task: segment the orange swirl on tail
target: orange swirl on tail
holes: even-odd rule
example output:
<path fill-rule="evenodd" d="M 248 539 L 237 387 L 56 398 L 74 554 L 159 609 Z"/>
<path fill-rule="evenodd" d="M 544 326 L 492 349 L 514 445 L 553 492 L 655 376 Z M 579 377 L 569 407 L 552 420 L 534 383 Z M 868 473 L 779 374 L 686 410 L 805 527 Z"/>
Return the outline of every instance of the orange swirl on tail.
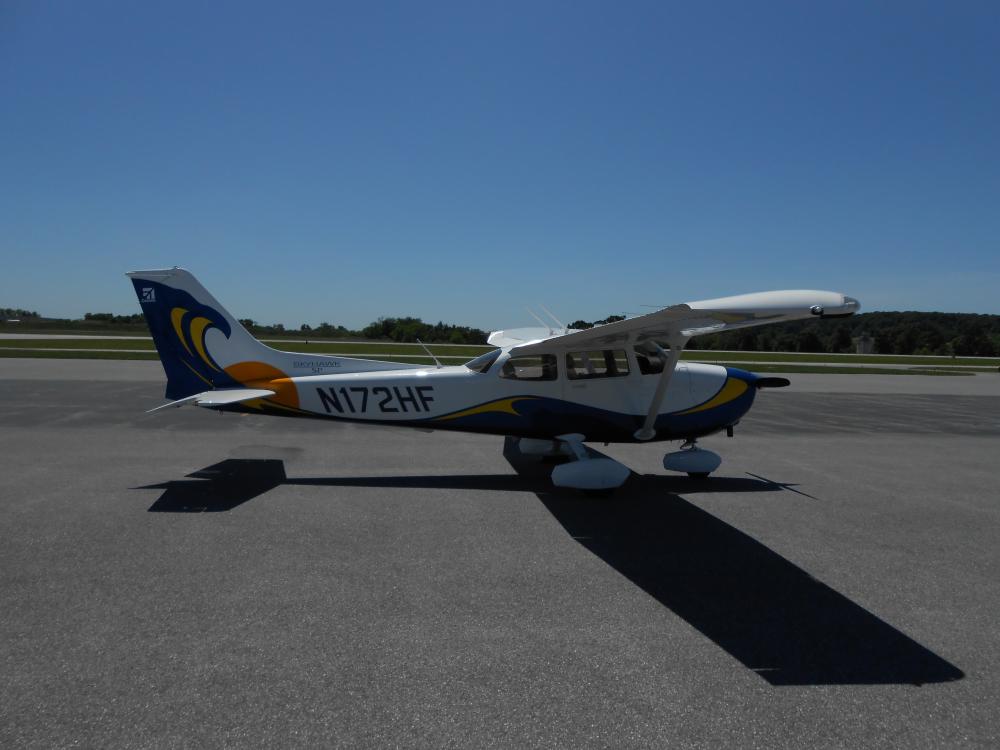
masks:
<path fill-rule="evenodd" d="M 237 363 L 225 368 L 225 372 L 235 380 L 248 387 L 274 390 L 276 395 L 268 398 L 267 401 L 298 409 L 299 405 L 299 398 L 295 384 L 287 374 L 269 364 L 253 361 Z M 249 406 L 256 402 L 247 402 Z"/>

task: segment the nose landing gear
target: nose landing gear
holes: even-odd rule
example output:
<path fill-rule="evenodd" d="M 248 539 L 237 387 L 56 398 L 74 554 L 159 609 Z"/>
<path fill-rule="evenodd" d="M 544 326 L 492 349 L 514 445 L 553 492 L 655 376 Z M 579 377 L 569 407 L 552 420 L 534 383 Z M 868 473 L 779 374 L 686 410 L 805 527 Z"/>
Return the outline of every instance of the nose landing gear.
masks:
<path fill-rule="evenodd" d="M 722 459 L 717 453 L 697 447 L 696 440 L 692 438 L 685 441 L 681 446 L 680 450 L 666 454 L 663 459 L 663 467 L 667 470 L 687 473 L 689 477 L 697 479 L 705 479 L 720 466 Z"/>

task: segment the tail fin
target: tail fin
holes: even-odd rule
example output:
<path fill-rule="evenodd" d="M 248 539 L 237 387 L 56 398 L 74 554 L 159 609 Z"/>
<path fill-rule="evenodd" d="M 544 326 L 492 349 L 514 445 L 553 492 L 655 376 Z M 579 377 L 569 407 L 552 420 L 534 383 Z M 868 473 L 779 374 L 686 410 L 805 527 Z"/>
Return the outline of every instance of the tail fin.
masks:
<path fill-rule="evenodd" d="M 166 398 L 179 399 L 210 389 L 238 387 L 242 385 L 226 370 L 241 361 L 267 361 L 272 350 L 254 339 L 238 321 L 232 317 L 188 271 L 178 268 L 163 270 L 128 272 L 167 376 Z"/>
<path fill-rule="evenodd" d="M 214 389 L 246 387 L 270 387 L 270 383 L 297 376 L 339 372 L 411 368 L 411 365 L 310 354 L 296 354 L 274 350 L 258 341 L 185 269 L 171 269 L 127 272 L 133 284 L 167 377 L 166 397 L 175 400 Z"/>

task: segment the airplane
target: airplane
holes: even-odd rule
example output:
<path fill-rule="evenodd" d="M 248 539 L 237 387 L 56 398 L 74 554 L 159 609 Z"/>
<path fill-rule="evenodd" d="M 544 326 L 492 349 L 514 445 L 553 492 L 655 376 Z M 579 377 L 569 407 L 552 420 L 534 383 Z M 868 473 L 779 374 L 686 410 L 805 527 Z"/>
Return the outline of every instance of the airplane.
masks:
<path fill-rule="evenodd" d="M 663 468 L 704 480 L 722 464 L 720 455 L 697 445 L 698 438 L 724 431 L 731 436 L 760 389 L 787 386 L 788 379 L 762 376 L 737 368 L 679 360 L 689 339 L 712 333 L 799 319 L 847 317 L 861 309 L 857 300 L 836 292 L 805 290 L 763 292 L 686 303 L 583 330 L 537 327 L 495 331 L 487 339 L 494 349 L 459 366 L 431 366 L 276 350 L 255 339 L 187 270 L 176 268 L 128 272 L 167 377 L 165 397 L 171 401 L 149 411 L 190 404 L 221 411 L 502 435 L 514 439 L 523 455 L 554 458 L 553 485 L 606 494 L 625 483 L 631 471 L 619 462 L 586 449 L 585 443 L 683 441 L 680 449 L 664 455 Z"/>

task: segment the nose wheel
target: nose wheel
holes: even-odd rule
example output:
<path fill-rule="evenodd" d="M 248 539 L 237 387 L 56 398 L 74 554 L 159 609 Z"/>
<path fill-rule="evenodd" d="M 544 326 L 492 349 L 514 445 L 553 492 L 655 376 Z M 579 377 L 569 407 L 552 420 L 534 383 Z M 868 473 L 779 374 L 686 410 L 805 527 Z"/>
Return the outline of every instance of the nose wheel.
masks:
<path fill-rule="evenodd" d="M 688 439 L 682 445 L 680 450 L 666 454 L 663 459 L 663 465 L 665 470 L 687 473 L 692 479 L 705 479 L 721 465 L 721 457 L 715 452 L 699 448 L 695 439 Z"/>

